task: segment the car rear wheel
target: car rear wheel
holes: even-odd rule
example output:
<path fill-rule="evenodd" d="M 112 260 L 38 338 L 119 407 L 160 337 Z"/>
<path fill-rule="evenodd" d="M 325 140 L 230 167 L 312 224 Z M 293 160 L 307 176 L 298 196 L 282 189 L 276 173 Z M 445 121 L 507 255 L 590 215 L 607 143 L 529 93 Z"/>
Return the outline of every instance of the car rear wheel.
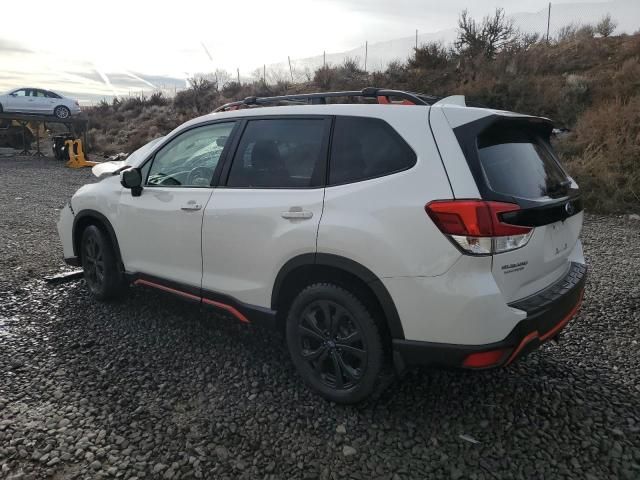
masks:
<path fill-rule="evenodd" d="M 90 225 L 83 231 L 81 243 L 81 261 L 84 272 L 84 277 L 88 287 L 93 296 L 100 300 L 108 300 L 121 295 L 126 285 L 124 276 L 118 267 L 118 263 L 113 246 L 109 238 L 101 229 L 94 225 Z"/>
<path fill-rule="evenodd" d="M 61 119 L 65 119 L 70 117 L 71 114 L 70 109 L 64 106 L 57 106 L 54 110 L 54 114 L 57 118 Z"/>
<path fill-rule="evenodd" d="M 373 392 L 380 377 L 384 355 L 382 340 L 376 322 L 363 303 L 353 294 L 341 287 L 326 283 L 310 285 L 299 293 L 292 303 L 287 318 L 287 343 L 294 365 L 307 385 L 327 399 L 339 403 L 354 403 L 362 400 Z"/>

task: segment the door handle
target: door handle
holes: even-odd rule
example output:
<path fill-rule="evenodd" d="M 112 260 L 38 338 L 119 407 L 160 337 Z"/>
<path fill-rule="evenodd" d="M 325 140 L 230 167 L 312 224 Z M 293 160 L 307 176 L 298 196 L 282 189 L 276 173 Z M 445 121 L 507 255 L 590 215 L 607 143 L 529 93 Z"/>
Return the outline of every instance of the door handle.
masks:
<path fill-rule="evenodd" d="M 197 211 L 201 209 L 202 205 L 195 202 L 195 201 L 191 201 L 181 207 L 181 210 L 186 211 Z"/>
<path fill-rule="evenodd" d="M 288 211 L 282 212 L 281 217 L 285 219 L 309 219 L 313 217 L 313 212 L 304 210 L 300 207 L 293 207 Z"/>

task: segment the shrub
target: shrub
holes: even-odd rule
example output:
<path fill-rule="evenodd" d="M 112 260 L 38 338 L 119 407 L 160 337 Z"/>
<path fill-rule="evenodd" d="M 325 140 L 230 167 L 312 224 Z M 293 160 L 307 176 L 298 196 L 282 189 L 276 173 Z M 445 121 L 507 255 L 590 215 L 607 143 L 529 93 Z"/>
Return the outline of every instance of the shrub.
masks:
<path fill-rule="evenodd" d="M 440 42 L 429 42 L 414 49 L 414 55 L 408 59 L 408 68 L 423 69 L 427 70 L 440 68 L 446 65 L 451 60 L 452 56 L 451 52 Z"/>
<path fill-rule="evenodd" d="M 580 185 L 587 207 L 597 211 L 608 212 L 623 212 L 640 206 L 640 95 L 627 102 L 612 101 L 601 104 L 586 111 L 579 120 L 572 135 L 559 143 L 559 150 L 563 155 L 566 166 Z"/>
<path fill-rule="evenodd" d="M 613 20 L 609 14 L 605 15 L 598 23 L 595 28 L 596 33 L 600 34 L 603 37 L 608 37 L 614 32 L 617 27 L 617 22 Z"/>
<path fill-rule="evenodd" d="M 458 26 L 457 37 L 454 44 L 458 54 L 474 57 L 474 56 L 483 55 L 488 58 L 494 58 L 496 54 L 517 41 L 519 34 L 514 25 L 513 20 L 506 18 L 504 9 L 498 7 L 492 16 L 486 16 L 480 23 L 470 17 L 466 9 L 461 14 L 458 21 Z"/>

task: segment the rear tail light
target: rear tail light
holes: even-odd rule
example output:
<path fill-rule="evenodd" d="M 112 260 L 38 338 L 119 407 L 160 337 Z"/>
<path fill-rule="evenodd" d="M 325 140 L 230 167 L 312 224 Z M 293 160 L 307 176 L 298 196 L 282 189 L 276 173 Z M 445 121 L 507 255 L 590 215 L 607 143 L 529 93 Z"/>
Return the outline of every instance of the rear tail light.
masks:
<path fill-rule="evenodd" d="M 528 243 L 533 231 L 532 227 L 513 225 L 503 222 L 500 217 L 502 213 L 515 211 L 521 209 L 518 205 L 509 203 L 475 200 L 446 200 L 442 201 L 433 201 L 426 205 L 424 209 L 439 229 L 455 243 L 464 253 L 474 255 L 487 255 L 504 252 L 523 247 Z"/>

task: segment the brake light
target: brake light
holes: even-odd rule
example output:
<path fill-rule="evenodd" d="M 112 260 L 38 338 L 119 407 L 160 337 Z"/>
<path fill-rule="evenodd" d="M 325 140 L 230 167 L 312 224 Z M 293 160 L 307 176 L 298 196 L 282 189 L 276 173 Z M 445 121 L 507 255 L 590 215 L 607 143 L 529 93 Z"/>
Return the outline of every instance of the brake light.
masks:
<path fill-rule="evenodd" d="M 513 225 L 503 222 L 500 217 L 502 213 L 515 211 L 521 208 L 516 204 L 478 200 L 445 200 L 441 201 L 433 201 L 425 206 L 425 211 L 441 231 L 446 235 L 465 253 L 475 255 L 487 255 L 509 251 L 526 246 L 533 232 L 533 227 Z"/>

